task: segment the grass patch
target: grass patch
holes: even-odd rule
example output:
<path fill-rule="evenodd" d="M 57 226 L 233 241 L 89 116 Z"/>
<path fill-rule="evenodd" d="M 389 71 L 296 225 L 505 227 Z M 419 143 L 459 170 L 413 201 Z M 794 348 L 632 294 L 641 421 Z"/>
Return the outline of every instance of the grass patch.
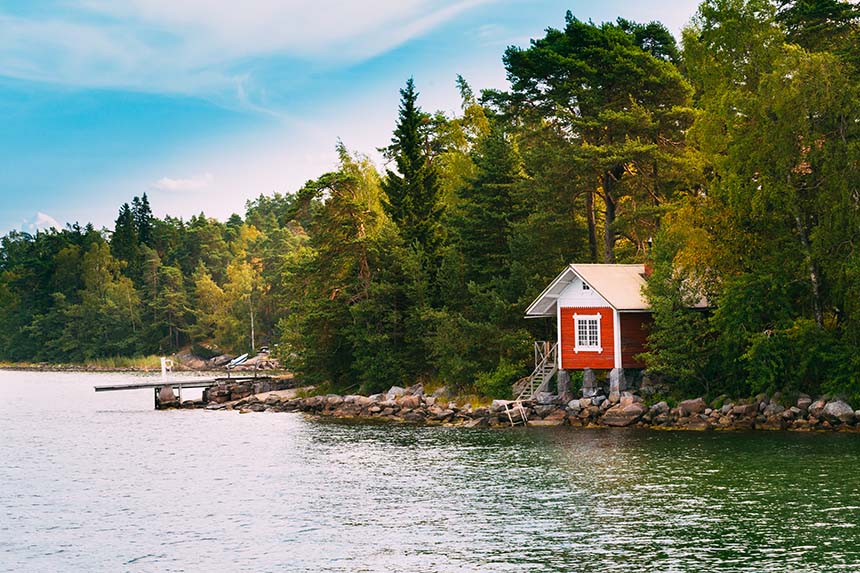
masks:
<path fill-rule="evenodd" d="M 154 370 L 161 370 L 160 355 L 150 355 L 148 356 L 136 356 L 130 357 L 120 356 L 99 358 L 87 360 L 82 366 L 100 370 L 123 369 Z M 175 359 L 174 366 L 177 366 Z"/>

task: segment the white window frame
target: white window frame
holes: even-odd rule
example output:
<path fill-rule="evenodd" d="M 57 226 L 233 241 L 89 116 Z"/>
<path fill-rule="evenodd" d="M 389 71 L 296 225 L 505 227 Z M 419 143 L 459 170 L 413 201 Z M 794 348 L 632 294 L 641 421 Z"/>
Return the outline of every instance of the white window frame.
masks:
<path fill-rule="evenodd" d="M 601 313 L 587 315 L 574 313 L 574 353 L 585 352 L 595 352 L 602 353 L 603 349 L 601 343 Z M 587 321 L 596 321 L 597 345 L 588 344 L 582 345 L 580 339 L 580 324 Z"/>

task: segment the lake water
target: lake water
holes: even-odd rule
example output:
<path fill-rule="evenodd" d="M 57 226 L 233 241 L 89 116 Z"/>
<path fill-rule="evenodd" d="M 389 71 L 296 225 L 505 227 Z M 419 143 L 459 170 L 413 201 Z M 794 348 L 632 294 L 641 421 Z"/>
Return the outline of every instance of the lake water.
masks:
<path fill-rule="evenodd" d="M 775 433 L 688 433 L 627 430 L 537 429 L 486 430 L 353 424 L 308 420 L 297 414 L 152 410 L 152 390 L 95 394 L 92 385 L 141 380 L 131 375 L 5 372 L 0 380 L 0 571 L 288 571 L 292 572 L 649 571 L 858 571 L 860 565 L 860 435 Z"/>

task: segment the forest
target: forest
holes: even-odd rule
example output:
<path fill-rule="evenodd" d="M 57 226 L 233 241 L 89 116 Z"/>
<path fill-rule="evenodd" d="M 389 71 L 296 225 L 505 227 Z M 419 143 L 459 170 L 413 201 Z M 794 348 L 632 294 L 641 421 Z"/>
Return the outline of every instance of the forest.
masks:
<path fill-rule="evenodd" d="M 0 361 L 84 362 L 101 357 L 170 353 L 189 346 L 196 352 L 247 352 L 268 344 L 284 366 L 306 380 L 341 391 L 372 392 L 425 379 L 486 396 L 508 397 L 511 382 L 529 371 L 532 340 L 553 339 L 553 324 L 523 319 L 526 306 L 569 262 L 651 262 L 654 269 L 646 290 L 656 317 L 645 357 L 650 374 L 667 382 L 678 396 L 786 392 L 827 393 L 860 399 L 860 8 L 844 0 L 704 0 L 678 42 L 660 22 L 583 22 L 568 12 L 563 30 L 550 28 L 527 47 L 509 47 L 502 56 L 509 83 L 507 90 L 476 90 L 454 73 L 462 104 L 457 114 L 422 110 L 418 78 L 407 80 L 381 169 L 365 155 L 338 142 L 339 166 L 289 193 L 259 196 L 230 219 L 154 217 L 146 193 L 119 207 L 113 229 L 76 224 L 37 233 L 9 232 L 0 245 Z M 704 294 L 711 305 L 707 313 L 688 308 Z"/>

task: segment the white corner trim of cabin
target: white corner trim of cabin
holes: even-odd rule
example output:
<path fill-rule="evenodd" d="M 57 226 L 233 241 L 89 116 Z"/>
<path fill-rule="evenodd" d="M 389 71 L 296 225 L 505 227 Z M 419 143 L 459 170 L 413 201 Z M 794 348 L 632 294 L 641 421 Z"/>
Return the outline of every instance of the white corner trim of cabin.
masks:
<path fill-rule="evenodd" d="M 558 366 L 559 370 L 563 369 L 562 364 L 562 350 L 563 346 L 562 331 L 562 318 L 561 307 L 557 301 L 556 306 L 557 319 L 556 321 L 557 329 L 557 333 L 558 349 L 556 353 Z"/>

